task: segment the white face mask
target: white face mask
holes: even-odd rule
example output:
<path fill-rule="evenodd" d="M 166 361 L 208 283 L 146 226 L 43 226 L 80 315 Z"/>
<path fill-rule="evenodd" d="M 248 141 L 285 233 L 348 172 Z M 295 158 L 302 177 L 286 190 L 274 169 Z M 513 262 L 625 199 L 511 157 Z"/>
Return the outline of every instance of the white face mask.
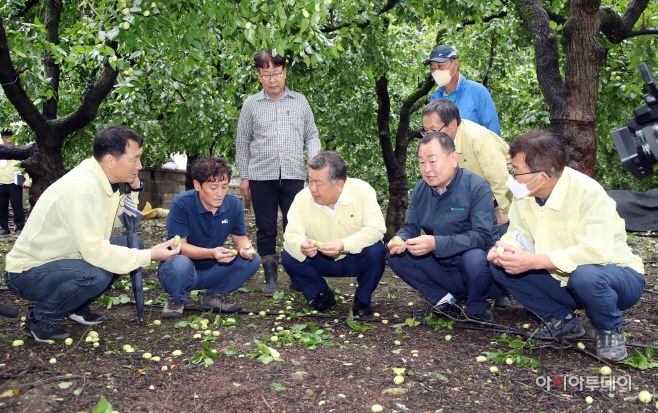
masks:
<path fill-rule="evenodd" d="M 516 199 L 520 199 L 530 195 L 533 192 L 540 188 L 543 184 L 540 185 L 531 191 L 527 187 L 528 184 L 532 182 L 536 179 L 541 176 L 541 174 L 536 177 L 526 184 L 519 183 L 512 175 L 509 175 L 507 180 L 506 185 L 510 190 Z"/>
<path fill-rule="evenodd" d="M 432 76 L 435 81 L 438 85 L 440 87 L 442 87 L 448 84 L 451 80 L 454 75 L 450 75 L 450 72 L 452 68 L 452 62 L 451 65 L 450 69 L 446 70 L 436 70 L 431 73 Z"/>

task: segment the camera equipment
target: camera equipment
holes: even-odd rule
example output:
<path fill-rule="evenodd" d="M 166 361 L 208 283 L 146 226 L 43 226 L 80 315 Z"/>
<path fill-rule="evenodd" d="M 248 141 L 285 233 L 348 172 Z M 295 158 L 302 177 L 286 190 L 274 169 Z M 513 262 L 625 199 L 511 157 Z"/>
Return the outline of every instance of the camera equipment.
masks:
<path fill-rule="evenodd" d="M 649 87 L 649 93 L 643 97 L 647 103 L 634 109 L 635 118 L 619 129 L 611 132 L 616 149 L 624 167 L 638 180 L 642 180 L 653 173 L 653 165 L 658 164 L 658 86 L 646 63 L 640 63 L 639 68 L 645 82 Z"/>

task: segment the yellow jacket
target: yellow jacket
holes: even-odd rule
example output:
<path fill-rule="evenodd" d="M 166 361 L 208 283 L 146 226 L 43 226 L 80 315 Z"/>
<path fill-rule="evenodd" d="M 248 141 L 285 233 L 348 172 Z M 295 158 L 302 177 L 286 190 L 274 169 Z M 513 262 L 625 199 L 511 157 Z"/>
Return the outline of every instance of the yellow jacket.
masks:
<path fill-rule="evenodd" d="M 366 247 L 373 245 L 381 240 L 386 230 L 385 222 L 373 188 L 366 182 L 358 179 L 348 178 L 344 186 L 342 194 L 342 200 L 333 217 L 327 210 L 316 206 L 308 186 L 297 194 L 288 212 L 288 222 L 284 236 L 284 249 L 293 257 L 302 263 L 307 258 L 301 251 L 301 244 L 308 239 L 320 241 L 324 243 L 341 238 L 344 244 L 344 251 L 334 259 L 342 259 L 347 254 L 358 254 Z"/>
<path fill-rule="evenodd" d="M 14 273 L 20 273 L 53 261 L 67 259 L 82 259 L 95 266 L 116 274 L 124 274 L 151 263 L 150 250 L 140 250 L 111 245 L 109 241 L 111 233 L 119 207 L 120 197 L 119 192 L 113 192 L 109 181 L 98 162 L 93 158 L 88 158 L 45 190 L 33 209 L 20 237 L 7 256 L 6 271 Z"/>
<path fill-rule="evenodd" d="M 459 154 L 459 166 L 472 172 L 486 180 L 491 188 L 494 198 L 497 202 L 503 220 L 507 220 L 509 210 L 513 196 L 505 184 L 509 174 L 506 164 L 510 161 L 508 144 L 500 137 L 486 128 L 468 120 L 462 119 L 455 138 L 455 144 L 456 150 Z"/>
<path fill-rule="evenodd" d="M 20 170 L 19 166 L 22 161 L 12 160 L 0 160 L 0 184 L 14 184 L 15 182 L 14 174 L 17 170 L 20 174 Z M 24 186 L 31 186 L 31 180 L 27 174 L 23 174 L 25 178 Z"/>
<path fill-rule="evenodd" d="M 518 247 L 511 235 L 513 231 L 517 230 L 535 244 L 535 254 L 546 254 L 557 270 L 549 271 L 554 278 L 561 281 L 561 286 L 566 286 L 569 276 L 579 265 L 594 264 L 606 265 L 611 264 L 632 268 L 643 275 L 644 269 L 641 258 L 633 254 L 626 242 L 625 221 L 618 216 L 615 203 L 595 180 L 579 172 L 567 167 L 555 186 L 544 206 L 540 207 L 533 196 L 513 200 L 509 215 L 510 225 L 507 233 L 502 237 L 502 241 Z"/>

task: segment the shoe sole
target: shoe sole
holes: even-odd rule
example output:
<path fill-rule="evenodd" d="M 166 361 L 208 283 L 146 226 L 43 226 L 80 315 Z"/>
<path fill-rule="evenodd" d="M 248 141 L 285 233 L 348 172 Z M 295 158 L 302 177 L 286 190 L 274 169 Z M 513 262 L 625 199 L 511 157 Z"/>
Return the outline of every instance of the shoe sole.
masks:
<path fill-rule="evenodd" d="M 70 315 L 66 317 L 68 319 L 82 325 L 90 326 L 95 325 L 102 324 L 100 323 L 104 322 L 104 318 L 94 321 L 86 321 L 83 317 L 76 315 Z"/>
<path fill-rule="evenodd" d="M 543 338 L 535 336 L 533 338 L 538 340 L 547 341 L 552 341 L 556 339 L 573 339 L 581 337 L 586 334 L 586 330 L 581 326 L 581 327 L 580 331 L 573 333 L 569 335 L 552 337 L 547 338 Z"/>
<path fill-rule="evenodd" d="M 225 313 L 233 313 L 237 312 L 241 310 L 241 306 L 239 306 L 235 309 L 224 310 L 220 308 L 202 304 L 201 308 L 206 311 L 211 311 Z"/>
<path fill-rule="evenodd" d="M 30 331 L 30 335 L 34 338 L 35 341 L 43 343 L 49 343 L 50 341 L 57 340 L 61 340 L 70 337 L 70 333 L 63 334 L 59 336 L 54 336 L 48 339 L 40 339 L 35 333 Z"/>
<path fill-rule="evenodd" d="M 163 312 L 162 314 L 162 318 L 164 319 L 168 319 L 181 318 L 182 316 L 182 312 L 166 312 L 168 313 Z"/>

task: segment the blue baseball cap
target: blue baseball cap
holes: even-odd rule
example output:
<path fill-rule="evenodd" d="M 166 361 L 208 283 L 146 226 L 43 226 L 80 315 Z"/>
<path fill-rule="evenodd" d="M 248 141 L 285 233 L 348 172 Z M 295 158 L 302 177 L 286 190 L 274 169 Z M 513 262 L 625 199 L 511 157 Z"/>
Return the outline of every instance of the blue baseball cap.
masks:
<path fill-rule="evenodd" d="M 426 61 L 425 61 L 424 65 L 429 65 L 431 61 L 442 63 L 450 59 L 457 59 L 457 54 L 454 48 L 446 45 L 441 45 L 434 48 L 431 53 L 430 58 Z"/>

